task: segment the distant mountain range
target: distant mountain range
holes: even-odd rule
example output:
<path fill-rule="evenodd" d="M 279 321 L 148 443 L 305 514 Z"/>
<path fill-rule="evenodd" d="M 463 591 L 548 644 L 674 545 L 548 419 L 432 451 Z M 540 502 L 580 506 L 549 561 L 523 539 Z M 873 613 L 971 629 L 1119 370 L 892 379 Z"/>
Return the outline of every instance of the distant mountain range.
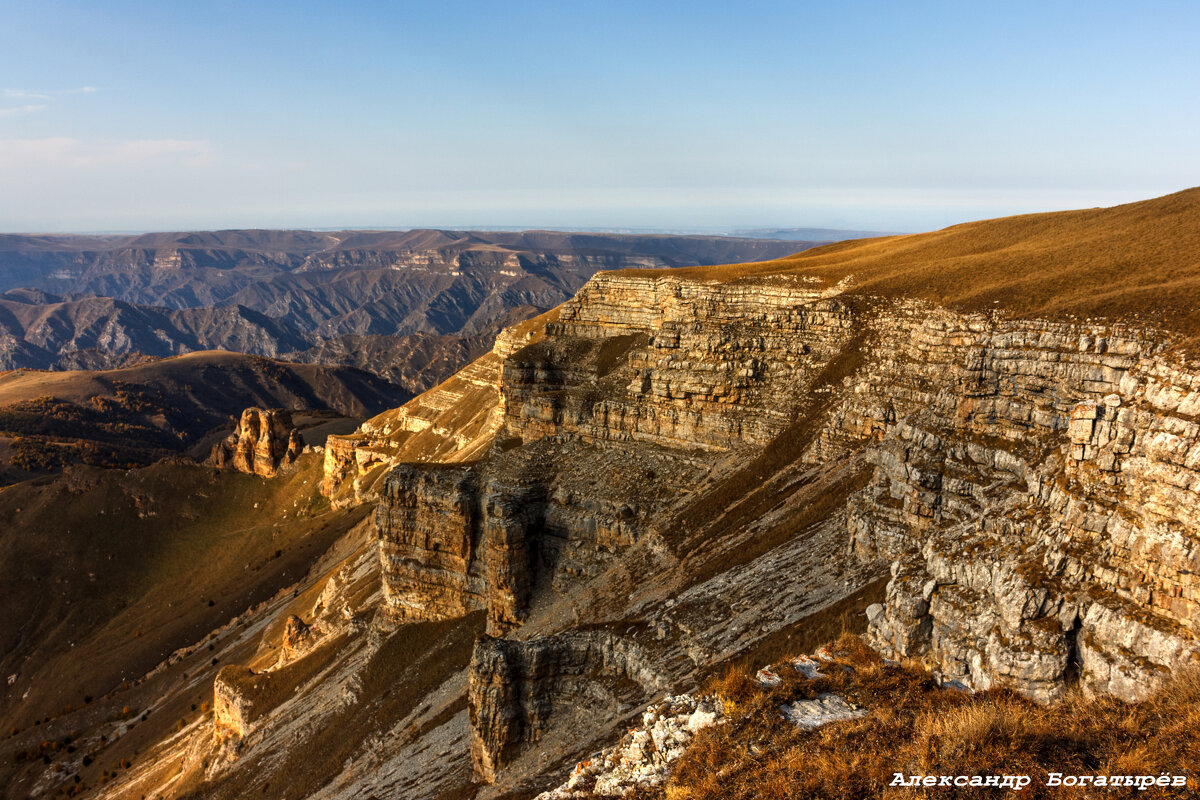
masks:
<path fill-rule="evenodd" d="M 815 243 L 712 236 L 633 235 L 539 231 L 288 231 L 232 230 L 134 235 L 0 235 L 0 368 L 105 369 L 123 366 L 144 356 L 163 357 L 200 350 L 221 349 L 300 361 L 363 367 L 419 393 L 489 348 L 499 328 L 564 302 L 597 270 L 696 266 L 770 259 L 793 253 Z"/>
<path fill-rule="evenodd" d="M 896 235 L 896 232 L 885 232 L 820 228 L 756 228 L 754 229 L 738 229 L 730 232 L 733 236 L 804 242 L 825 243 L 856 239 L 871 238 Z"/>

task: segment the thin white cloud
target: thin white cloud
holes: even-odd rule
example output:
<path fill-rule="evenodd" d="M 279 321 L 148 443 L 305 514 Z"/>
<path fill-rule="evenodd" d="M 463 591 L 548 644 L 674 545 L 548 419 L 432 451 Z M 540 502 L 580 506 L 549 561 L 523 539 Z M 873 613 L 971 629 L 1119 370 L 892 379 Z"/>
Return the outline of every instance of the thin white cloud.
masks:
<path fill-rule="evenodd" d="M 67 137 L 0 140 L 0 170 L 34 168 L 41 169 L 63 167 L 74 169 L 105 168 L 126 168 L 172 164 L 187 167 L 204 167 L 215 163 L 216 159 L 210 143 L 204 140 L 158 139 L 89 142 Z"/>
<path fill-rule="evenodd" d="M 11 99 L 37 99 L 46 100 L 50 99 L 51 95 L 47 93 L 34 91 L 8 88 L 0 89 L 0 96 Z"/>
<path fill-rule="evenodd" d="M 0 108 L 0 117 L 15 117 L 38 112 L 43 110 L 48 106 L 44 105 L 25 105 L 23 106 L 4 108 Z"/>
<path fill-rule="evenodd" d="M 59 90 L 34 90 L 10 88 L 0 89 L 0 97 L 11 99 L 50 100 L 57 96 L 94 93 L 100 91 L 97 87 L 87 85 L 74 88 Z"/>

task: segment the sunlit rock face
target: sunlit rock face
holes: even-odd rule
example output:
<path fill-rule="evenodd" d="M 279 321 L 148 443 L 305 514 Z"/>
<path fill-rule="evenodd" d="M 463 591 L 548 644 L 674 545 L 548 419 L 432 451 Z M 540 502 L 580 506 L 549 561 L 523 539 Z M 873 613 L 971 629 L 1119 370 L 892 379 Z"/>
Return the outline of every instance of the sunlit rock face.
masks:
<path fill-rule="evenodd" d="M 243 412 L 236 428 L 232 434 L 214 446 L 211 456 L 212 463 L 219 467 L 228 467 L 239 471 L 266 477 L 274 477 L 280 468 L 294 462 L 304 447 L 300 432 L 294 426 L 290 412 L 282 409 L 247 408 Z"/>
<path fill-rule="evenodd" d="M 851 334 L 852 313 L 843 303 L 800 286 L 737 286 L 605 274 L 596 277 L 535 336 L 501 338 L 495 388 L 502 416 L 485 456 L 469 464 L 399 464 L 383 479 L 376 516 L 389 610 L 403 619 L 442 619 L 486 608 L 491 632 L 498 635 L 521 623 L 531 601 L 539 592 L 563 590 L 593 576 L 646 533 L 650 520 L 695 483 L 714 462 L 731 452 L 758 449 L 789 423 L 811 380 Z M 346 455 L 326 456 L 339 461 L 326 474 L 340 475 Z"/>
<path fill-rule="evenodd" d="M 472 763 L 478 780 L 499 782 L 536 769 L 528 761 L 558 735 L 583 736 L 580 697 L 601 697 L 618 711 L 646 702 L 674 677 L 754 639 L 751 622 L 692 614 L 692 608 L 732 609 L 762 585 L 785 607 L 802 602 L 780 589 L 784 564 L 826 563 L 840 590 L 818 580 L 813 591 L 832 599 L 891 569 L 886 595 L 868 609 L 868 640 L 889 656 L 921 659 L 945 682 L 980 689 L 1001 685 L 1052 702 L 1072 686 L 1133 700 L 1147 696 L 1172 669 L 1200 659 L 1196 628 L 1200 569 L 1200 370 L 1173 359 L 1169 337 L 1144 328 L 956 313 L 923 302 L 868 297 L 783 279 L 722 283 L 658 275 L 600 274 L 551 318 L 503 337 L 495 350 L 461 377 L 326 450 L 329 496 L 378 502 L 374 517 L 382 568 L 384 612 L 403 621 L 448 620 L 484 610 L 489 637 L 476 648 L 469 677 Z M 821 501 L 797 488 L 828 479 L 839 499 L 805 528 L 815 536 L 710 579 L 697 572 L 675 608 L 636 612 L 654 633 L 624 641 L 623 628 L 583 631 L 541 611 L 622 569 L 638 569 L 625 554 L 663 551 L 662 536 L 687 538 L 676 519 L 707 526 L 712 520 L 676 513 L 712 493 L 741 466 L 765 457 L 779 482 L 772 499 L 728 531 L 777 530 L 789 512 Z M 759 599 L 753 619 L 772 627 L 769 600 Z M 744 498 L 734 492 L 712 512 L 719 518 Z M 586 597 L 619 606 L 621 600 L 588 588 Z M 707 547 L 722 548 L 720 526 L 708 531 Z"/>
<path fill-rule="evenodd" d="M 651 530 L 652 521 L 730 453 L 759 453 L 819 402 L 828 404 L 802 460 L 813 465 L 842 463 L 855 452 L 869 464 L 871 477 L 845 504 L 846 545 L 863 561 L 893 563 L 886 602 L 872 610 L 869 636 L 885 653 L 922 658 L 946 680 L 978 688 L 1006 685 L 1051 701 L 1077 680 L 1089 691 L 1139 699 L 1173 666 L 1200 658 L 1196 640 L 1200 523 L 1195 510 L 1200 481 L 1200 375 L 1170 359 L 1166 337 L 1146 329 L 958 314 L 916 301 L 891 301 L 811 289 L 801 281 L 717 282 L 632 274 L 599 274 L 535 334 L 508 337 L 492 374 L 499 422 L 476 460 L 451 466 L 409 464 L 393 468 L 383 482 L 377 518 L 389 609 L 406 619 L 442 619 L 485 608 L 496 636 L 519 626 L 539 596 L 587 581 Z"/>
<path fill-rule="evenodd" d="M 872 484 L 849 502 L 851 546 L 864 557 L 894 559 L 886 604 L 872 613 L 870 636 L 887 654 L 921 657 L 947 679 L 978 688 L 1009 685 L 1041 700 L 1056 700 L 1076 679 L 1089 691 L 1140 700 L 1175 666 L 1200 659 L 1197 630 L 1200 595 L 1200 518 L 1196 513 L 1200 478 L 1199 373 L 1164 356 L 1164 338 L 1152 332 L 1117 326 L 1003 320 L 901 304 L 879 318 L 885 330 L 864 371 L 851 386 L 830 437 L 869 436 L 874 473 Z"/>

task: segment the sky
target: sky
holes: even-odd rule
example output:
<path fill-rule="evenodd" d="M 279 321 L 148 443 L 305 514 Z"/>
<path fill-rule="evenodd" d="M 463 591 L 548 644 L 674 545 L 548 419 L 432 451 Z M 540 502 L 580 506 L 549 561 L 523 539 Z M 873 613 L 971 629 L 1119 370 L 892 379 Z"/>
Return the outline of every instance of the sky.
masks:
<path fill-rule="evenodd" d="M 915 232 L 989 216 L 1126 203 L 1200 185 L 1200 3 L 1193 2 L 757 2 L 286 2 L 77 2 L 0 0 L 0 232 L 185 230 L 239 227 L 613 227 L 677 229 L 760 227 L 825 227 Z"/>

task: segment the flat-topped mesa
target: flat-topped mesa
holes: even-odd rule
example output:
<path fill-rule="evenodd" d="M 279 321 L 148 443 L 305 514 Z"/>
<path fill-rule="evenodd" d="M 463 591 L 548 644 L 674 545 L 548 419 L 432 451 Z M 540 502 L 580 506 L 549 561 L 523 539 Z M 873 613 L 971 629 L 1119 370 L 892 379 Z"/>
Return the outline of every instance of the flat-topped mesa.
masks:
<path fill-rule="evenodd" d="M 1200 581 L 1195 577 L 1200 566 L 1200 426 L 1192 415 L 1200 406 L 1200 376 L 1168 362 L 1163 334 L 1121 326 L 1002 320 L 903 303 L 881 317 L 892 343 L 880 339 L 823 441 L 848 433 L 877 439 L 868 456 L 875 466 L 874 481 L 848 503 L 852 547 L 865 558 L 894 558 L 886 605 L 870 610 L 870 639 L 888 655 L 921 657 L 948 680 L 979 688 L 1009 685 L 1043 701 L 1057 699 L 1076 678 L 1089 691 L 1139 699 L 1150 693 L 1164 675 L 1182 663 L 1200 659 Z"/>
<path fill-rule="evenodd" d="M 273 477 L 281 467 L 290 464 L 296 460 L 303 448 L 303 441 L 299 432 L 294 426 L 290 412 L 282 409 L 263 409 L 252 407 L 244 410 L 237 426 L 232 434 L 214 446 L 209 460 L 215 465 L 265 477 Z"/>
<path fill-rule="evenodd" d="M 798 286 L 724 284 L 619 274 L 599 274 L 544 327 L 545 335 L 503 344 L 497 403 L 503 421 L 485 458 L 467 466 L 409 464 L 395 467 L 383 482 L 377 514 L 389 610 L 403 619 L 442 619 L 486 607 L 490 633 L 499 634 L 520 624 L 532 599 L 552 586 L 564 591 L 598 572 L 644 534 L 651 519 L 695 483 L 723 452 L 737 448 L 757 449 L 790 421 L 816 375 L 851 335 L 851 311 L 841 303 Z"/>

